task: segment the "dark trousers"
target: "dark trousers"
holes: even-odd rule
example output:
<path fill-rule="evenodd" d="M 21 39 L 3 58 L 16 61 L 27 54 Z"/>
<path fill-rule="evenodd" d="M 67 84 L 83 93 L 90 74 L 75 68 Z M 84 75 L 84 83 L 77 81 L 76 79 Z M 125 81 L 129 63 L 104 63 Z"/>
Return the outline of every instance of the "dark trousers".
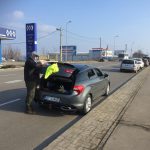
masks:
<path fill-rule="evenodd" d="M 26 101 L 26 106 L 27 108 L 31 108 L 32 107 L 32 103 L 34 99 L 35 95 L 36 88 L 37 84 L 37 82 L 33 81 L 27 81 L 25 82 L 27 89 L 27 94 L 26 99 L 25 103 Z"/>

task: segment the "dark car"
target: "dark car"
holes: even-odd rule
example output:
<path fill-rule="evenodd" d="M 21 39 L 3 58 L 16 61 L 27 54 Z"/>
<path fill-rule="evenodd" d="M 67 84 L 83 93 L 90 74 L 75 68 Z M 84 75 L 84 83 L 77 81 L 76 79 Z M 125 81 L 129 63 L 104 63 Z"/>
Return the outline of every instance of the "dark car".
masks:
<path fill-rule="evenodd" d="M 84 114 L 88 113 L 91 109 L 92 105 L 92 103 L 94 100 L 102 95 L 108 95 L 110 88 L 110 83 L 108 74 L 102 73 L 100 69 L 98 68 L 91 67 L 83 64 L 76 64 L 58 63 L 59 70 L 60 71 L 50 76 L 49 77 L 48 79 L 44 79 L 44 74 L 41 78 L 40 86 L 39 86 L 37 91 L 37 95 L 36 95 L 40 104 L 52 104 L 52 106 L 58 106 L 63 110 L 77 110 L 83 113 Z M 43 68 L 43 74 L 45 71 L 44 70 Z"/>
<path fill-rule="evenodd" d="M 144 58 L 143 59 L 144 65 L 145 67 L 149 66 L 149 62 L 148 59 Z"/>

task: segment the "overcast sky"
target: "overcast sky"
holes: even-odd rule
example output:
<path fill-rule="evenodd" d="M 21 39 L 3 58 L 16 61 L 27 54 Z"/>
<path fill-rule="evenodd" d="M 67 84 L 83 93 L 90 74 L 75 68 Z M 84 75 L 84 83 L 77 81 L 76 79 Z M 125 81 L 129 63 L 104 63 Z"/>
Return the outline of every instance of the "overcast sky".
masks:
<path fill-rule="evenodd" d="M 3 41 L 2 43 L 4 48 L 9 43 L 13 43 L 13 47 L 21 48 L 24 53 L 25 51 L 25 43 L 18 44 L 21 42 L 25 42 L 25 23 L 37 23 L 38 29 L 38 38 L 50 34 L 44 38 L 38 40 L 38 51 L 40 52 L 44 49 L 50 52 L 58 51 L 59 47 L 59 34 L 56 28 L 61 27 L 64 29 L 63 34 L 63 45 L 66 45 L 66 23 L 70 20 L 72 21 L 67 25 L 67 45 L 76 45 L 78 52 L 88 52 L 91 48 L 100 47 L 100 36 L 102 40 L 102 47 L 106 47 L 108 45 L 110 49 L 114 50 L 114 41 L 115 43 L 115 49 L 125 49 L 125 43 L 128 47 L 128 51 L 130 54 L 131 48 L 135 51 L 139 49 L 143 50 L 145 53 L 150 54 L 150 44 L 149 40 L 150 32 L 150 0 L 23 0 L 0 0 L 0 27 L 8 27 L 17 30 L 17 36 L 16 40 L 10 41 Z"/>

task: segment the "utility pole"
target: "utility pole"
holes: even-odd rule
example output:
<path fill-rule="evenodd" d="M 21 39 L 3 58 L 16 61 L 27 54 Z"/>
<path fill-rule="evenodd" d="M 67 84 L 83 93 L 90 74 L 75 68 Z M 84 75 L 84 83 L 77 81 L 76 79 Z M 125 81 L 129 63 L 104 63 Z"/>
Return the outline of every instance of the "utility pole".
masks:
<path fill-rule="evenodd" d="M 127 52 L 127 44 L 125 44 L 125 52 Z"/>
<path fill-rule="evenodd" d="M 67 46 L 68 46 L 67 43 L 67 28 L 68 24 L 72 22 L 70 19 L 66 24 L 66 54 L 65 52 L 66 56 L 65 60 L 67 63 L 67 52 L 68 54 L 67 49 L 68 51 Z"/>
<path fill-rule="evenodd" d="M 100 38 L 100 49 L 101 47 L 101 36 Z"/>
<path fill-rule="evenodd" d="M 60 27 L 61 28 L 56 28 L 56 30 L 60 31 L 60 62 L 62 62 L 62 28 Z"/>

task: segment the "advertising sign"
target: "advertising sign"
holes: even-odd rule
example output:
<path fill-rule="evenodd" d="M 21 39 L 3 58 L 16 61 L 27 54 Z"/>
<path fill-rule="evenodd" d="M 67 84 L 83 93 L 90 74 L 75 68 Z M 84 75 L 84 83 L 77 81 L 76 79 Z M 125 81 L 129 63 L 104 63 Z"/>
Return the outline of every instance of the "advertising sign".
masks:
<path fill-rule="evenodd" d="M 4 39 L 6 40 L 9 39 L 7 40 L 11 39 L 15 39 L 16 37 L 16 30 L 5 28 L 0 27 L 0 39 L 4 40 Z"/>
<path fill-rule="evenodd" d="M 30 23 L 26 24 L 26 57 L 28 57 L 32 52 L 37 51 L 37 28 L 36 23 Z"/>

